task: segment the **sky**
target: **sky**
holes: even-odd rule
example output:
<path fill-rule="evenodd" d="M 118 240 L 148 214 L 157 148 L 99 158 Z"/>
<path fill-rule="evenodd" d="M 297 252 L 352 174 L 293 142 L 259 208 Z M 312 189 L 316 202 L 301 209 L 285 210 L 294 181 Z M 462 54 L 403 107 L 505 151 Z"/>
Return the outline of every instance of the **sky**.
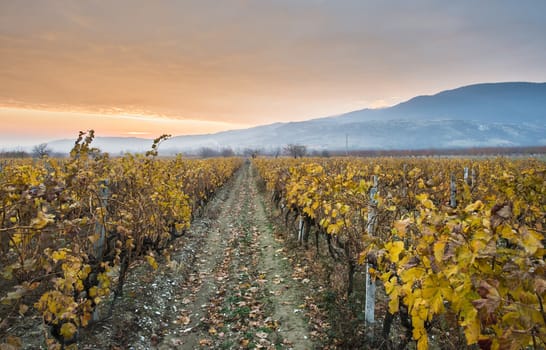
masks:
<path fill-rule="evenodd" d="M 337 114 L 360 109 L 390 106 L 413 97 L 480 82 L 519 81 L 546 82 L 546 1 L 466 0 L 458 1 L 436 0 L 347 1 L 307 0 L 230 0 L 166 1 L 120 0 L 116 1 L 0 0 L 0 148 L 26 146 L 61 138 L 76 138 L 79 130 L 95 129 L 97 136 L 136 136 L 150 138 L 166 133 L 176 135 L 210 133 L 278 122 L 296 121 Z"/>

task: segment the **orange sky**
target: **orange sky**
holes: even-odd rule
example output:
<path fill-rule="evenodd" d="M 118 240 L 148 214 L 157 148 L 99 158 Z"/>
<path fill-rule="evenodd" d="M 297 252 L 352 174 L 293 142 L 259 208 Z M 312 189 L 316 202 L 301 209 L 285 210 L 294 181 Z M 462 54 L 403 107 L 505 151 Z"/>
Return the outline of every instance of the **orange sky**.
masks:
<path fill-rule="evenodd" d="M 244 0 L 212 1 L 104 1 L 21 0 L 0 2 L 0 147 L 28 144 L 64 137 L 75 137 L 78 130 L 94 128 L 99 136 L 140 134 L 145 137 L 154 137 L 161 133 L 182 134 L 206 133 L 282 121 L 301 120 L 337 114 L 362 108 L 392 105 L 419 94 L 431 94 L 441 90 L 485 81 L 546 81 L 546 49 L 543 34 L 546 30 L 546 2 L 538 0 L 515 4 L 506 0 L 491 3 L 427 1 L 423 0 L 410 4 L 402 0 L 387 3 L 379 1 L 258 1 Z"/>
<path fill-rule="evenodd" d="M 7 144 L 14 143 L 24 146 L 31 146 L 41 142 L 46 142 L 51 140 L 67 138 L 76 138 L 79 130 L 95 130 L 96 134 L 102 136 L 114 136 L 131 137 L 154 138 L 161 134 L 168 133 L 175 135 L 194 133 L 198 134 L 216 132 L 228 129 L 249 127 L 249 125 L 217 121 L 178 119 L 156 116 L 112 114 L 99 114 L 79 112 L 53 111 L 13 108 L 0 108 L 0 119 L 2 123 L 3 142 Z"/>

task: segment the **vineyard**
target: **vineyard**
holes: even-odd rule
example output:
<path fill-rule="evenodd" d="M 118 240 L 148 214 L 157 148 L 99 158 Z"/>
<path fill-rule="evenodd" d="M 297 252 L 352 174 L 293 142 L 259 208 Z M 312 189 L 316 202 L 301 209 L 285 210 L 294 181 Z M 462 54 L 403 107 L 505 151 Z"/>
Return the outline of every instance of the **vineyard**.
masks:
<path fill-rule="evenodd" d="M 131 265 L 140 260 L 145 260 L 155 270 L 158 266 L 157 257 L 169 261 L 169 247 L 175 239 L 184 235 L 194 217 L 199 214 L 217 189 L 225 183 L 242 163 L 240 159 L 187 160 L 180 158 L 165 160 L 157 158 L 158 145 L 166 136 L 156 139 L 150 151 L 143 155 L 127 155 L 121 158 L 112 158 L 91 146 L 94 135 L 90 132 L 80 134 L 68 159 L 61 160 L 49 159 L 37 160 L 3 161 L 0 170 L 0 282 L 0 313 L 3 325 L 9 324 L 11 319 L 37 311 L 42 319 L 49 349 L 75 347 L 75 337 L 78 330 L 109 316 L 98 311 L 106 303 L 113 304 L 122 291 Z M 9 337 L 2 346 L 17 345 L 17 340 Z"/>
<path fill-rule="evenodd" d="M 385 347 L 405 348 L 411 339 L 415 340 L 417 349 L 428 349 L 430 328 L 440 328 L 440 336 L 450 338 L 447 330 L 462 329 L 467 347 L 486 349 L 543 349 L 546 345 L 546 313 L 544 306 L 546 296 L 545 235 L 546 215 L 546 164 L 540 161 L 499 159 L 491 160 L 417 159 L 354 159 L 259 159 L 254 162 L 287 226 L 293 228 L 299 242 L 308 249 L 310 243 L 316 246 L 317 258 L 320 246 L 326 246 L 331 259 L 339 264 L 346 273 L 345 283 L 347 296 L 355 291 L 355 270 L 366 269 L 366 304 L 372 302 L 372 309 L 366 311 L 365 322 L 374 324 L 375 285 L 382 285 L 387 296 L 382 322 L 381 343 Z M 397 317 L 409 334 L 397 344 L 390 339 L 391 327 Z"/>
<path fill-rule="evenodd" d="M 71 349 L 101 340 L 101 348 L 247 348 L 278 349 L 337 348 L 425 349 L 430 348 L 493 349 L 544 349 L 546 345 L 546 268 L 545 263 L 546 163 L 537 160 L 402 158 L 352 158 L 256 159 L 247 163 L 238 158 L 192 159 L 158 157 L 158 146 L 167 136 L 158 137 L 146 154 L 112 158 L 92 147 L 93 132 L 80 134 L 68 159 L 10 160 L 0 161 L 0 349 L 32 348 L 8 332 L 13 321 L 39 317 L 46 349 Z M 184 270 L 169 268 L 179 249 L 186 249 L 190 257 Z M 81 339 L 83 331 L 98 323 L 98 338 Z M 135 316 L 112 315 L 121 302 L 123 314 L 135 311 Z M 127 281 L 134 281 L 129 297 L 123 297 Z M 147 266 L 143 276 L 135 277 L 137 266 Z M 149 330 L 136 329 L 146 322 L 151 325 Z M 144 292 L 154 295 L 152 299 L 143 299 Z M 108 323 L 116 331 L 106 332 Z M 153 310 L 154 301 L 163 306 Z"/>

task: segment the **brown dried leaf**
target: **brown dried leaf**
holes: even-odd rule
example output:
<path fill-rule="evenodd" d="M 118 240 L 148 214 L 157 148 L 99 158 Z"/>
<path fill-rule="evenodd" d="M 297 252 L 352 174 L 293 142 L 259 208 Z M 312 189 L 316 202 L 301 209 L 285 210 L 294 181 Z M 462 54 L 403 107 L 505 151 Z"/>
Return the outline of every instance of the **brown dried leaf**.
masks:
<path fill-rule="evenodd" d="M 184 315 L 180 317 L 179 316 L 179 320 L 182 325 L 188 325 L 191 321 L 189 316 Z"/>
<path fill-rule="evenodd" d="M 17 350 L 21 348 L 19 347 L 17 347 L 10 344 L 5 343 L 1 343 L 0 346 L 0 350 Z"/>
<path fill-rule="evenodd" d="M 265 332 L 258 332 L 257 331 L 256 336 L 259 338 L 263 339 L 268 337 L 268 334 Z"/>
<path fill-rule="evenodd" d="M 29 306 L 24 304 L 20 304 L 19 307 L 19 313 L 21 316 L 25 316 L 23 315 L 28 311 L 29 307 Z"/>
<path fill-rule="evenodd" d="M 209 339 L 200 339 L 199 341 L 199 345 L 203 347 L 206 346 L 210 346 L 212 345 L 212 341 Z"/>
<path fill-rule="evenodd" d="M 18 337 L 12 336 L 8 336 L 7 339 L 7 345 L 14 347 L 16 349 L 21 349 L 22 347 L 22 342 L 20 338 Z"/>
<path fill-rule="evenodd" d="M 546 280 L 542 279 L 543 278 L 539 278 L 535 280 L 535 288 L 537 293 L 541 295 L 546 291 Z"/>

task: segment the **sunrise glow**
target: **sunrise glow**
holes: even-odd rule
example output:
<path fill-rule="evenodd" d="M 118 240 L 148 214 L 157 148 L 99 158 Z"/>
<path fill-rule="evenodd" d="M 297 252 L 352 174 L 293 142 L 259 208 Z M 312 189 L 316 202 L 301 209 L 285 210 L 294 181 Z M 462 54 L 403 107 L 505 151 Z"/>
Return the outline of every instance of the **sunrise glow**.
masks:
<path fill-rule="evenodd" d="M 493 12 L 489 6 L 471 3 L 424 2 L 414 5 L 404 1 L 386 2 L 248 1 L 150 2 L 146 1 L 70 2 L 47 0 L 33 2 L 3 1 L 0 5 L 0 148 L 16 147 L 63 138 L 74 138 L 78 131 L 93 128 L 101 136 L 133 136 L 152 138 L 162 134 L 185 135 L 217 132 L 279 122 L 298 121 L 339 114 L 364 108 L 381 108 L 405 101 L 411 97 L 478 82 L 546 80 L 546 48 L 544 42 L 546 2 L 536 0 L 523 3 L 497 2 Z"/>

